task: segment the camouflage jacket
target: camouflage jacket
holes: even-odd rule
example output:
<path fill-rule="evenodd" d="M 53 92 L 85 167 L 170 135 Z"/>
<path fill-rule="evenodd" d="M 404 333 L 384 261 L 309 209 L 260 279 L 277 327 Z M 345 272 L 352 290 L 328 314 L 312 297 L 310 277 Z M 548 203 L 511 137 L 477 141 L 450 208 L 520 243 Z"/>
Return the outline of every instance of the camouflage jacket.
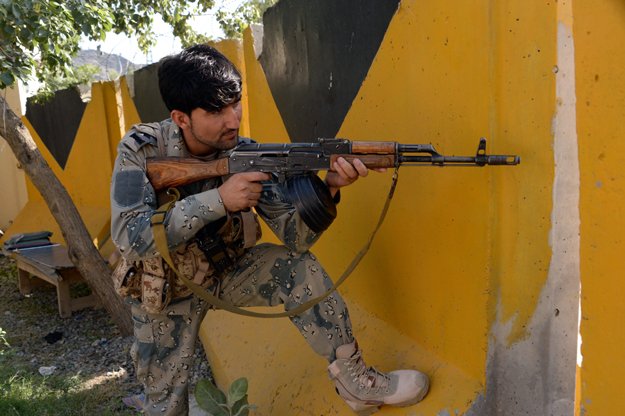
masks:
<path fill-rule="evenodd" d="M 160 258 L 155 245 L 149 220 L 159 206 L 158 198 L 146 175 L 146 158 L 161 156 L 184 157 L 190 156 L 178 127 L 170 119 L 158 123 L 140 124 L 133 126 L 120 142 L 112 176 L 111 191 L 111 235 L 114 243 L 127 262 L 139 262 L 152 264 Z M 199 230 L 212 223 L 223 220 L 227 213 L 217 189 L 224 178 L 215 178 L 180 187 L 181 198 L 168 213 L 165 219 L 165 226 L 169 248 L 174 259 L 183 257 L 190 251 L 198 252 L 192 244 L 194 237 Z M 321 235 L 310 230 L 300 218 L 292 204 L 285 197 L 285 187 L 274 178 L 263 184 L 263 191 L 256 211 L 269 227 L 286 246 L 297 252 L 306 252 Z M 198 270 L 190 270 L 184 274 L 193 279 Z M 160 150 L 158 138 L 163 139 Z M 249 142 L 249 138 L 239 140 Z"/>

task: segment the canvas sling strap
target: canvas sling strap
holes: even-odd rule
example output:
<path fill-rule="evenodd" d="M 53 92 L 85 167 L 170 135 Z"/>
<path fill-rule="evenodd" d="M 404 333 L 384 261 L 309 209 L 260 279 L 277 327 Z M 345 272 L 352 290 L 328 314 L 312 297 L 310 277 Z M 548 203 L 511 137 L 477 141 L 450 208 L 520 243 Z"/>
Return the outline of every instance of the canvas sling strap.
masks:
<path fill-rule="evenodd" d="M 170 189 L 167 193 L 172 197 L 171 201 L 164 204 L 152 215 L 151 222 L 154 239 L 157 249 L 169 266 L 180 280 L 197 296 L 217 308 L 245 316 L 263 318 L 275 318 L 296 316 L 311 308 L 322 301 L 339 288 L 358 265 L 369 249 L 387 214 L 398 180 L 398 167 L 394 172 L 389 192 L 377 223 L 369 238 L 333 286 L 320 296 L 314 298 L 290 310 L 276 313 L 261 313 L 238 307 L 210 293 L 204 288 L 186 277 L 176 269 L 169 252 L 164 223 L 167 212 L 171 209 L 180 196 L 176 189 Z"/>

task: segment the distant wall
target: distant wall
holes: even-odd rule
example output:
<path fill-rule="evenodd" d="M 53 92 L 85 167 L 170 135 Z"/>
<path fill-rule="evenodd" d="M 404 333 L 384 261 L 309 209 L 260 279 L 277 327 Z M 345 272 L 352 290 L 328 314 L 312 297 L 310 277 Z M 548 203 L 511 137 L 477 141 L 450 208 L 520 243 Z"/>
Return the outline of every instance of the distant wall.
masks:
<path fill-rule="evenodd" d="M 23 119 L 40 151 L 52 170 L 66 188 L 76 205 L 95 244 L 106 257 L 113 249 L 109 239 L 110 227 L 109 188 L 116 146 L 127 123 L 138 123 L 138 117 L 130 99 L 125 80 L 117 82 L 93 83 L 90 102 L 83 103 L 74 88 L 57 92 L 53 98 L 43 104 L 27 103 L 27 113 Z M 26 186 L 28 201 L 7 229 L 5 237 L 18 233 L 45 230 L 53 231 L 53 241 L 63 242 L 63 236 L 42 197 L 31 181 L 27 179 Z"/>

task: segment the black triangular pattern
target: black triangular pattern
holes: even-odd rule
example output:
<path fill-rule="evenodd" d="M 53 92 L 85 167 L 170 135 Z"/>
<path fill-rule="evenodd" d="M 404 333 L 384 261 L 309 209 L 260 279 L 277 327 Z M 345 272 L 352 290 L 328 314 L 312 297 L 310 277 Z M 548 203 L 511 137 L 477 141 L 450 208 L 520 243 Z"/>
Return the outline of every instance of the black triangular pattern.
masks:
<path fill-rule="evenodd" d="M 86 103 L 82 101 L 78 90 L 74 87 L 57 91 L 51 99 L 41 103 L 36 103 L 32 97 L 27 99 L 26 110 L 26 117 L 59 165 L 64 169 L 66 164 L 86 107 Z"/>
<path fill-rule="evenodd" d="M 167 109 L 161 97 L 158 85 L 158 73 L 159 63 L 155 63 L 137 70 L 133 75 L 134 91 L 134 95 L 133 99 L 141 121 L 145 123 L 161 121 L 170 117 L 170 113 Z"/>
<path fill-rule="evenodd" d="M 358 92 L 383 39 L 389 24 L 399 6 L 399 0 L 282 0 L 264 14 L 263 50 L 260 59 L 276 104 L 292 141 L 307 141 L 319 137 L 334 137 L 340 128 Z"/>

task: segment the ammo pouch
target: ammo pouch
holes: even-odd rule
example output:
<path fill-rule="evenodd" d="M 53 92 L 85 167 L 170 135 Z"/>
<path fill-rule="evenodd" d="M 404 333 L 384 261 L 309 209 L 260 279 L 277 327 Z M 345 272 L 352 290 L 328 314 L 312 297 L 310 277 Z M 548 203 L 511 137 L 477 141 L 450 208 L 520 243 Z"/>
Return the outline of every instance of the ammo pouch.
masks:
<path fill-rule="evenodd" d="M 170 303 L 172 296 L 169 280 L 167 277 L 167 271 L 162 265 L 162 259 L 158 257 L 144 260 L 135 264 L 122 257 L 116 267 L 112 274 L 113 285 L 117 293 L 124 298 L 129 297 L 141 301 L 141 308 L 149 313 L 157 313 L 161 311 Z"/>
<path fill-rule="evenodd" d="M 118 261 L 116 266 L 111 276 L 115 290 L 120 296 L 125 297 L 131 295 L 132 289 L 130 282 L 135 279 L 136 274 L 136 269 L 133 263 L 128 261 L 122 256 Z M 136 293 L 133 297 L 137 298 Z"/>
<path fill-rule="evenodd" d="M 209 289 L 215 282 L 214 278 L 222 276 L 233 269 L 237 260 L 247 248 L 254 246 L 261 235 L 260 227 L 254 213 L 250 211 L 239 213 L 230 213 L 221 220 L 210 224 L 203 228 L 190 243 L 169 253 L 179 273 L 205 289 Z M 115 289 L 120 296 L 132 298 L 141 301 L 141 309 L 149 313 L 159 313 L 174 301 L 190 297 L 192 292 L 177 276 L 161 256 L 141 260 L 135 263 L 127 261 L 123 256 L 119 261 L 112 275 Z"/>

